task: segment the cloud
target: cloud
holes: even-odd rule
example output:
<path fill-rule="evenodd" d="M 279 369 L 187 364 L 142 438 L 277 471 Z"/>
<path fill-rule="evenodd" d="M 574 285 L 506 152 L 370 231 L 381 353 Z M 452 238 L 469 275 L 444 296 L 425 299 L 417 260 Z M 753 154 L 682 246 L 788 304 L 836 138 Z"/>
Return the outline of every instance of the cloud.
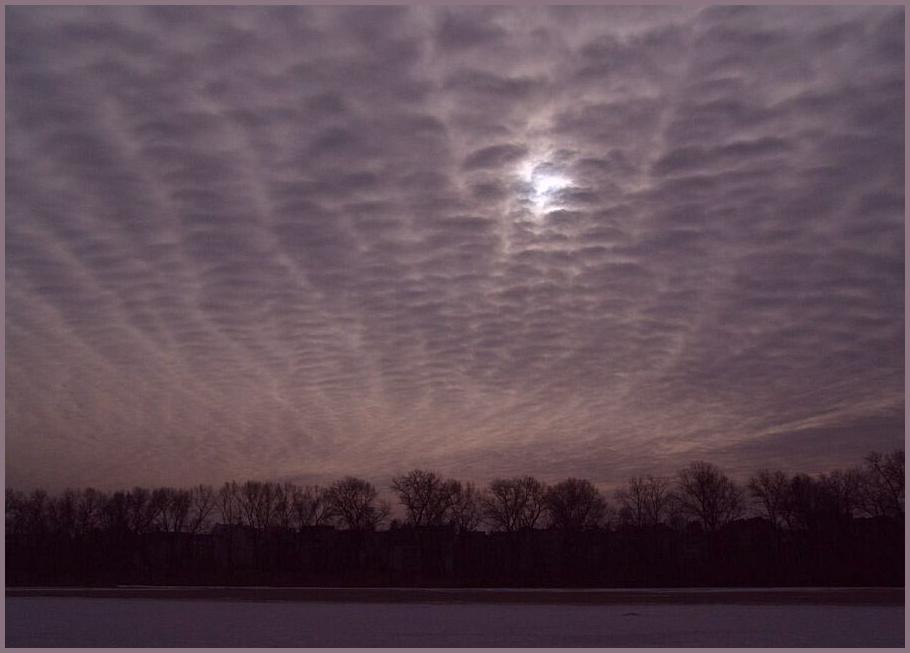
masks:
<path fill-rule="evenodd" d="M 498 169 L 502 168 L 508 164 L 518 161 L 527 156 L 528 150 L 526 146 L 513 144 L 500 144 L 485 147 L 471 152 L 465 159 L 463 166 L 466 170 L 489 169 L 489 168 Z"/>
<path fill-rule="evenodd" d="M 670 473 L 691 458 L 713 459 L 741 476 L 761 464 L 816 471 L 854 463 L 865 450 L 900 445 L 903 431 L 903 8 L 883 7 L 561 7 L 487 8 L 161 7 L 10 7 L 7 22 L 7 482 L 23 486 L 182 484 L 252 478 L 320 480 L 356 473 L 385 486 L 390 475 L 417 464 L 473 481 L 526 472 L 554 481 L 572 474 L 609 486 L 636 472 Z M 525 163 L 570 177 L 573 184 L 536 205 L 533 190 L 516 172 Z"/>
<path fill-rule="evenodd" d="M 508 31 L 490 21 L 490 17 L 476 11 L 472 12 L 446 11 L 436 18 L 436 44 L 444 50 L 455 51 L 491 45 L 508 36 Z"/>

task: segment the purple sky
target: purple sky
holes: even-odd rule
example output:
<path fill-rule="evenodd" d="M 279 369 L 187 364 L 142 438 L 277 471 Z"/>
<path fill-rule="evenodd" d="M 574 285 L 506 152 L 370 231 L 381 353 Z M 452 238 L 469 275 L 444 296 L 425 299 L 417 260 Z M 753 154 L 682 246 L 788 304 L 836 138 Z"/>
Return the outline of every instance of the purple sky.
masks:
<path fill-rule="evenodd" d="M 904 8 L 900 7 L 628 8 L 81 8 L 12 6 L 6 8 L 6 453 L 8 486 L 25 487 L 176 485 L 250 478 L 322 483 L 352 473 L 387 486 L 390 475 L 419 465 L 469 481 L 528 472 L 550 482 L 577 475 L 607 486 L 638 473 L 668 474 L 694 459 L 709 459 L 740 478 L 760 466 L 814 472 L 857 463 L 871 449 L 890 450 L 903 443 Z"/>

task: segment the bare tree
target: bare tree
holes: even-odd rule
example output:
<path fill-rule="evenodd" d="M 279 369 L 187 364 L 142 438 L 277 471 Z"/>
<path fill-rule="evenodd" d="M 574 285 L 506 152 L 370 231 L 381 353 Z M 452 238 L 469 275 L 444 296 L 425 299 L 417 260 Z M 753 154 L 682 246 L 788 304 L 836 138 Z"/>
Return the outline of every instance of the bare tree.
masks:
<path fill-rule="evenodd" d="M 846 470 L 835 470 L 827 474 L 819 474 L 818 483 L 821 490 L 822 508 L 828 518 L 842 521 L 851 519 L 860 507 L 863 476 L 859 469 L 854 467 Z"/>
<path fill-rule="evenodd" d="M 263 484 L 258 481 L 247 481 L 239 486 L 239 491 L 237 496 L 240 509 L 244 521 L 246 525 L 253 528 L 257 528 L 260 520 L 261 508 L 260 508 L 262 488 Z"/>
<path fill-rule="evenodd" d="M 743 494 L 740 488 L 714 465 L 703 461 L 696 461 L 678 473 L 679 499 L 682 510 L 699 521 L 706 531 L 713 532 L 740 516 L 743 510 Z"/>
<path fill-rule="evenodd" d="M 281 493 L 280 485 L 268 482 L 248 481 L 240 486 L 238 495 L 240 508 L 247 525 L 259 530 L 266 530 L 275 525 L 280 505 Z"/>
<path fill-rule="evenodd" d="M 816 530 L 822 527 L 842 524 L 851 519 L 860 506 L 861 476 L 859 470 L 853 469 L 846 471 L 836 470 L 828 474 L 822 474 L 815 478 L 802 474 L 798 474 L 791 478 L 788 486 L 783 514 L 788 527 L 793 530 Z"/>
<path fill-rule="evenodd" d="M 450 514 L 450 523 L 460 532 L 469 532 L 477 529 L 482 519 L 481 500 L 481 494 L 471 482 L 463 483 L 456 481 L 452 481 L 451 494 L 452 500 Z"/>
<path fill-rule="evenodd" d="M 904 521 L 905 467 L 904 449 L 899 449 L 889 454 L 883 455 L 877 452 L 873 452 L 866 456 L 862 476 L 861 494 L 860 498 L 863 511 L 871 516 L 889 517 Z"/>
<path fill-rule="evenodd" d="M 296 488 L 292 498 L 292 508 L 294 512 L 296 522 L 300 527 L 325 525 L 331 520 L 330 506 L 326 500 L 326 489 L 317 485 L 304 488 Z"/>
<path fill-rule="evenodd" d="M 649 525 L 656 525 L 670 519 L 674 504 L 676 503 L 676 497 L 671 489 L 671 482 L 667 479 L 648 476 L 646 483 L 646 512 Z"/>
<path fill-rule="evenodd" d="M 157 524 L 164 532 L 183 532 L 187 522 L 191 505 L 191 494 L 188 490 L 169 488 L 160 488 L 153 491 L 153 495 L 164 505 L 158 515 Z"/>
<path fill-rule="evenodd" d="M 7 488 L 5 498 L 5 528 L 7 535 L 23 536 L 26 531 L 25 524 L 25 518 L 27 499 L 24 492 L 9 488 Z"/>
<path fill-rule="evenodd" d="M 66 489 L 62 494 L 56 497 L 50 497 L 47 502 L 47 517 L 50 529 L 55 535 L 69 539 L 74 538 L 77 533 L 77 509 L 79 493 L 72 489 Z"/>
<path fill-rule="evenodd" d="M 434 472 L 415 469 L 408 473 L 393 478 L 391 489 L 397 493 L 399 500 L 405 509 L 407 522 L 416 527 L 429 526 L 439 526 L 444 524 L 452 506 L 454 485 Z"/>
<path fill-rule="evenodd" d="M 226 525 L 239 525 L 243 522 L 243 518 L 239 495 L 240 493 L 239 487 L 236 482 L 232 481 L 224 484 L 220 489 L 218 495 L 218 505 L 221 515 L 221 521 Z"/>
<path fill-rule="evenodd" d="M 488 491 L 482 499 L 482 508 L 484 516 L 494 529 L 512 532 L 522 528 L 534 528 L 544 511 L 544 500 L 546 488 L 541 482 L 529 476 L 510 479 L 497 479 L 491 482 Z"/>
<path fill-rule="evenodd" d="M 767 469 L 761 469 L 752 476 L 748 483 L 748 488 L 753 498 L 761 507 L 766 518 L 775 529 L 781 526 L 785 521 L 786 504 L 790 481 L 787 475 L 781 471 L 771 471 Z"/>
<path fill-rule="evenodd" d="M 639 528 L 646 527 L 652 527 L 664 521 L 668 517 L 674 498 L 668 480 L 651 476 L 645 477 L 634 477 L 628 481 L 626 487 L 618 489 L 615 495 L 620 507 L 620 517 L 624 522 L 632 524 Z"/>
<path fill-rule="evenodd" d="M 47 530 L 49 497 L 45 491 L 41 489 L 35 489 L 29 496 L 25 504 L 25 516 L 29 531 L 33 533 L 42 533 Z"/>
<path fill-rule="evenodd" d="M 390 511 L 389 505 L 383 501 L 377 501 L 377 491 L 372 484 L 364 480 L 349 476 L 332 484 L 328 489 L 325 496 L 328 505 L 334 517 L 339 521 L 341 525 L 351 530 L 374 530 L 386 519 Z"/>
<path fill-rule="evenodd" d="M 602 522 L 606 513 L 607 503 L 598 489 L 588 480 L 570 478 L 549 488 L 545 494 L 545 502 L 549 515 L 551 524 L 556 528 L 573 531 L 577 531 L 599 526 Z"/>
<path fill-rule="evenodd" d="M 20 539 L 20 543 L 34 550 L 39 547 L 41 543 L 46 537 L 51 528 L 49 516 L 49 506 L 50 500 L 46 492 L 39 489 L 28 495 L 7 489 L 6 507 L 8 512 L 6 526 L 8 534 L 15 535 Z"/>
<path fill-rule="evenodd" d="M 86 488 L 79 493 L 79 499 L 76 510 L 76 524 L 77 532 L 84 535 L 100 527 L 101 525 L 101 513 L 103 506 L 107 499 L 104 494 L 92 488 Z"/>
<path fill-rule="evenodd" d="M 217 498 L 214 489 L 208 485 L 201 484 L 194 487 L 190 490 L 190 494 L 191 504 L 188 519 L 188 532 L 195 533 L 207 531 L 209 526 L 209 519 L 216 507 Z"/>
<path fill-rule="evenodd" d="M 800 473 L 793 476 L 789 481 L 782 513 L 785 522 L 790 530 L 805 530 L 813 528 L 817 518 L 820 491 L 817 482 L 807 474 Z"/>
<path fill-rule="evenodd" d="M 166 499 L 165 495 L 159 492 L 153 493 L 143 487 L 135 487 L 125 495 L 128 528 L 134 533 L 139 534 L 150 532 L 154 527 L 160 514 L 164 508 Z"/>
<path fill-rule="evenodd" d="M 293 483 L 287 482 L 286 483 L 274 485 L 275 492 L 274 511 L 274 524 L 283 528 L 291 528 L 295 520 L 295 512 L 293 506 L 293 498 L 298 489 Z"/>
<path fill-rule="evenodd" d="M 101 514 L 101 524 L 103 529 L 110 532 L 122 533 L 130 530 L 129 510 L 126 493 L 122 491 L 116 491 L 106 499 L 102 507 Z"/>
<path fill-rule="evenodd" d="M 517 479 L 518 486 L 526 498 L 525 507 L 520 513 L 518 522 L 520 528 L 534 528 L 538 525 L 545 511 L 545 498 L 547 487 L 545 484 L 530 476 L 527 476 Z"/>

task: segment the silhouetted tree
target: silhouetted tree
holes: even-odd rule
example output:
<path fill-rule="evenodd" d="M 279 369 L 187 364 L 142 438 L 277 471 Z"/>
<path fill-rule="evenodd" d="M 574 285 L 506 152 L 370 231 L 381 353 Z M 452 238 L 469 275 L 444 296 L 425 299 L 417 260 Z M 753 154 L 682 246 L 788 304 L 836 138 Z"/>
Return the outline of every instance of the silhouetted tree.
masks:
<path fill-rule="evenodd" d="M 761 469 L 752 476 L 748 483 L 748 488 L 753 499 L 760 505 L 765 517 L 775 529 L 781 526 L 785 521 L 785 513 L 790 480 L 784 472 Z"/>
<path fill-rule="evenodd" d="M 279 490 L 277 484 L 254 481 L 248 481 L 240 486 L 239 499 L 241 511 L 248 526 L 261 530 L 266 530 L 272 525 L 275 518 L 279 500 Z"/>
<path fill-rule="evenodd" d="M 786 498 L 782 510 L 783 518 L 789 529 L 794 531 L 801 530 L 811 530 L 815 525 L 819 510 L 818 506 L 820 502 L 819 496 L 820 492 L 816 480 L 804 473 L 799 473 L 790 478 L 786 494 Z"/>
<path fill-rule="evenodd" d="M 121 491 L 115 492 L 105 501 L 101 511 L 101 518 L 102 528 L 109 533 L 116 533 L 121 534 L 130 532 L 130 528 L 129 505 L 126 492 Z"/>
<path fill-rule="evenodd" d="M 190 490 L 190 508 L 188 517 L 187 530 L 191 533 L 195 533 L 207 531 L 209 526 L 209 519 L 216 509 L 217 497 L 213 487 L 208 485 L 201 484 L 194 487 Z"/>
<path fill-rule="evenodd" d="M 290 482 L 286 482 L 281 484 L 274 484 L 274 499 L 273 522 L 274 525 L 285 529 L 292 528 L 296 521 L 296 512 L 293 506 L 293 498 L 297 489 L 296 485 Z"/>
<path fill-rule="evenodd" d="M 482 509 L 484 517 L 493 529 L 512 532 L 522 528 L 534 528 L 544 511 L 545 485 L 533 477 L 527 476 L 510 479 L 497 479 L 491 482 L 487 492 L 482 499 Z"/>
<path fill-rule="evenodd" d="M 192 495 L 189 490 L 169 488 L 162 488 L 154 492 L 161 497 L 164 505 L 159 515 L 159 522 L 161 529 L 166 532 L 183 532 L 187 525 L 192 504 Z"/>
<path fill-rule="evenodd" d="M 862 471 L 863 479 L 859 494 L 859 502 L 864 512 L 870 516 L 887 517 L 904 521 L 905 467 L 904 449 L 899 449 L 889 454 L 883 455 L 877 452 L 871 452 L 865 459 L 865 465 Z"/>
<path fill-rule="evenodd" d="M 240 492 L 239 487 L 236 482 L 232 481 L 224 484 L 220 489 L 218 493 L 217 502 L 222 523 L 231 526 L 240 525 L 243 521 L 243 516 L 240 501 Z"/>
<path fill-rule="evenodd" d="M 147 488 L 135 487 L 125 497 L 126 503 L 127 519 L 129 531 L 135 534 L 140 534 L 152 531 L 159 516 L 165 505 L 166 496 L 160 492 L 152 493 Z"/>
<path fill-rule="evenodd" d="M 482 519 L 481 502 L 481 494 L 471 482 L 464 483 L 453 481 L 451 498 L 450 523 L 460 532 L 469 532 L 475 530 L 480 524 Z"/>
<path fill-rule="evenodd" d="M 60 539 L 70 540 L 76 537 L 77 507 L 79 493 L 72 489 L 66 489 L 62 494 L 56 497 L 49 497 L 47 503 L 47 512 L 46 517 L 51 535 Z"/>
<path fill-rule="evenodd" d="M 386 519 L 390 511 L 389 505 L 383 501 L 377 501 L 377 492 L 372 484 L 364 480 L 353 477 L 346 477 L 345 479 L 334 482 L 328 489 L 325 496 L 326 501 L 333 516 L 342 526 L 351 530 L 363 531 L 374 530 Z"/>
<path fill-rule="evenodd" d="M 416 527 L 427 526 L 439 526 L 445 523 L 452 505 L 454 487 L 453 482 L 444 480 L 441 476 L 431 471 L 415 469 L 410 472 L 393 478 L 391 488 L 398 495 L 400 503 L 405 507 L 407 523 Z"/>
<path fill-rule="evenodd" d="M 296 518 L 296 522 L 301 527 L 326 525 L 332 518 L 330 507 L 326 498 L 326 490 L 317 485 L 303 488 L 296 488 L 292 498 L 292 505 Z"/>
<path fill-rule="evenodd" d="M 23 527 L 22 530 L 31 537 L 35 543 L 46 537 L 49 530 L 48 516 L 48 510 L 49 498 L 45 490 L 37 489 L 27 496 L 20 508 Z"/>
<path fill-rule="evenodd" d="M 101 524 L 101 512 L 107 499 L 105 494 L 93 488 L 89 487 L 80 492 L 79 501 L 77 507 L 77 529 L 83 535 L 100 528 Z"/>
<path fill-rule="evenodd" d="M 556 528 L 572 531 L 578 531 L 599 526 L 602 522 L 606 513 L 607 504 L 600 492 L 590 481 L 581 479 L 569 478 L 547 489 L 545 496 L 545 503 L 549 516 L 551 525 Z"/>
<path fill-rule="evenodd" d="M 24 493 L 15 489 L 7 488 L 5 495 L 5 524 L 6 534 L 16 536 L 24 534 L 24 508 L 26 500 Z"/>
<path fill-rule="evenodd" d="M 531 477 L 494 481 L 482 500 L 473 485 L 449 480 L 431 487 L 451 489 L 444 521 L 462 532 L 476 529 L 483 506 L 494 529 L 513 531 L 549 522 L 567 534 L 558 538 L 539 530 L 528 530 L 520 537 L 454 537 L 450 530 L 372 533 L 389 511 L 368 482 L 348 477 L 323 490 L 286 483 L 227 483 L 216 493 L 209 485 L 190 488 L 136 488 L 107 495 L 92 489 L 64 491 L 51 497 L 41 489 L 27 493 L 6 489 L 6 571 L 10 585 L 176 582 L 202 583 L 395 583 L 410 577 L 431 582 L 586 585 L 788 584 L 901 585 L 904 570 L 902 450 L 885 456 L 870 454 L 863 465 L 812 476 L 759 470 L 749 479 L 749 492 L 762 513 L 780 528 L 773 532 L 760 520 L 731 520 L 740 513 L 742 494 L 715 466 L 697 462 L 680 472 L 680 505 L 708 531 L 720 531 L 709 537 L 677 528 L 648 528 L 672 518 L 669 483 L 648 477 L 633 479 L 618 494 L 625 522 L 644 527 L 607 535 L 609 524 L 577 536 L 568 534 L 598 522 L 603 500 L 589 482 L 571 478 L 548 489 Z M 305 528 L 295 535 L 280 528 L 325 523 L 330 515 L 337 525 L 356 531 L 344 534 Z M 218 510 L 227 527 L 196 537 Z M 425 524 L 440 522 L 423 516 L 411 522 Z"/>
<path fill-rule="evenodd" d="M 821 508 L 828 519 L 842 523 L 852 519 L 859 506 L 862 483 L 862 475 L 859 469 L 855 468 L 844 470 L 835 470 L 827 474 L 821 474 L 818 479 L 818 484 L 821 491 Z"/>
<path fill-rule="evenodd" d="M 684 513 L 697 519 L 706 531 L 713 532 L 740 516 L 743 511 L 743 498 L 741 489 L 714 465 L 703 461 L 695 461 L 678 473 L 679 502 Z"/>
<path fill-rule="evenodd" d="M 625 487 L 617 490 L 615 495 L 620 507 L 620 519 L 639 528 L 655 526 L 668 518 L 674 497 L 671 491 L 669 480 L 648 476 L 646 477 L 634 477 L 630 479 Z"/>
<path fill-rule="evenodd" d="M 802 530 L 815 531 L 823 526 L 842 523 L 852 518 L 858 504 L 860 480 L 856 470 L 845 472 L 837 470 L 829 474 L 822 474 L 815 478 L 805 474 L 798 474 L 790 479 L 784 511 L 784 518 L 790 530 Z"/>

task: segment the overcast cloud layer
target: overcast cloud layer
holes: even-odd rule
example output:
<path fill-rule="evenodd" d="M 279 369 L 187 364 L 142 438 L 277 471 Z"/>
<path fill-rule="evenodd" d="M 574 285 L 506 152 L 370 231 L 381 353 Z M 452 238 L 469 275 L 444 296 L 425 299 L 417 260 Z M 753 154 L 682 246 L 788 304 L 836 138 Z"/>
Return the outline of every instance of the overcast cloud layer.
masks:
<path fill-rule="evenodd" d="M 253 478 L 324 482 L 351 473 L 387 485 L 389 475 L 418 465 L 474 481 L 527 472 L 552 482 L 573 474 L 608 485 L 640 472 L 669 473 L 697 457 L 712 460 L 739 477 L 762 465 L 812 472 L 855 463 L 870 449 L 892 449 L 903 442 L 904 8 L 386 8 L 7 7 L 6 429 L 7 483 L 14 486 L 177 484 Z M 546 194 L 524 174 L 534 167 L 572 185 Z"/>

